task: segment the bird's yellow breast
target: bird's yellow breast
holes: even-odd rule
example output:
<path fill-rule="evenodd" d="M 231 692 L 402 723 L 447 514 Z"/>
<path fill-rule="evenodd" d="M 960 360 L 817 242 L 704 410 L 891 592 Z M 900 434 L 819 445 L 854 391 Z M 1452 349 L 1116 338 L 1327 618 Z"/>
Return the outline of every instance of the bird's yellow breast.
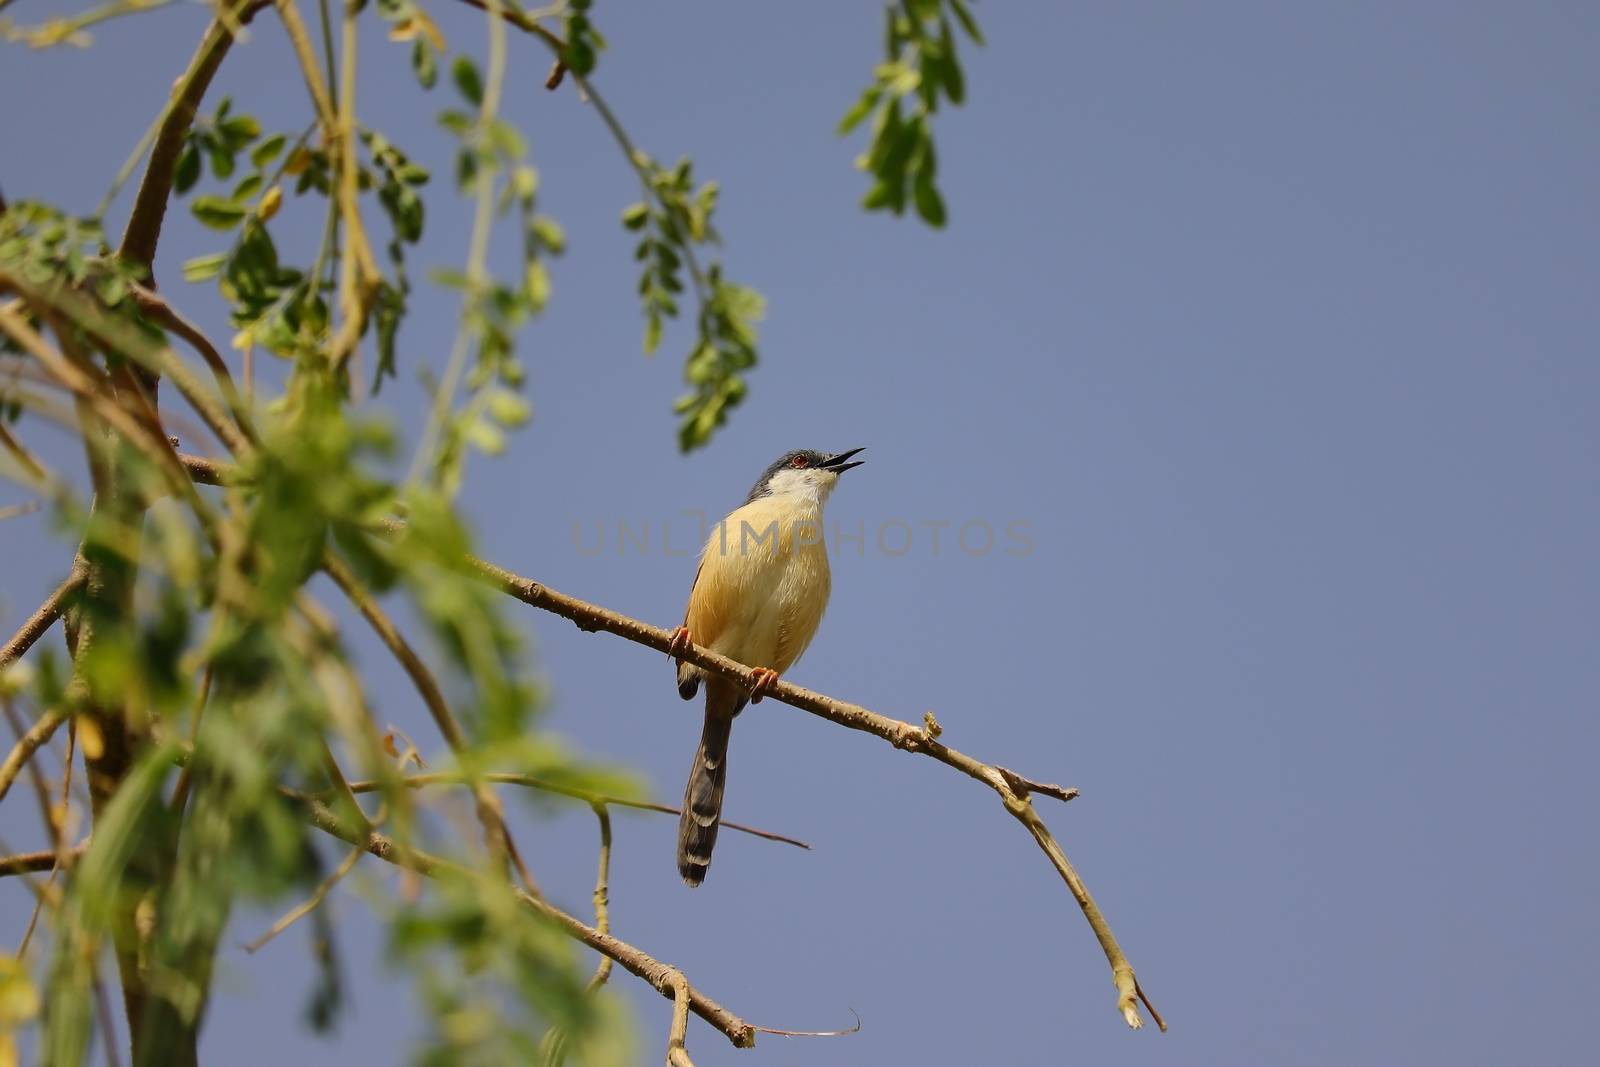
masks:
<path fill-rule="evenodd" d="M 784 496 L 758 499 L 736 510 L 710 532 L 685 619 L 695 641 L 748 665 L 766 667 L 782 673 L 800 657 L 817 630 L 829 599 L 831 581 L 820 509 L 813 501 Z"/>

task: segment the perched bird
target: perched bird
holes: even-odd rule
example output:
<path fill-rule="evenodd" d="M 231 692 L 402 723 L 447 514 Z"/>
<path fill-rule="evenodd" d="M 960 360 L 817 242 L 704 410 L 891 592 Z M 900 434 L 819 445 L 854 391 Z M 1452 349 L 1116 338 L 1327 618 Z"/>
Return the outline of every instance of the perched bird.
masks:
<path fill-rule="evenodd" d="M 704 726 L 684 796 L 677 847 L 678 869 L 687 885 L 698 886 L 706 875 L 717 836 L 726 778 L 726 760 L 732 721 L 749 700 L 759 701 L 781 674 L 799 659 L 817 630 L 830 596 L 831 580 L 822 522 L 823 505 L 843 472 L 862 464 L 851 460 L 862 448 L 834 454 L 805 450 L 787 452 L 766 469 L 744 503 L 713 529 L 702 553 L 682 626 L 675 632 L 671 655 L 695 643 L 756 669 L 752 690 L 678 659 L 677 688 L 683 700 L 693 699 L 703 680 L 706 685 Z"/>

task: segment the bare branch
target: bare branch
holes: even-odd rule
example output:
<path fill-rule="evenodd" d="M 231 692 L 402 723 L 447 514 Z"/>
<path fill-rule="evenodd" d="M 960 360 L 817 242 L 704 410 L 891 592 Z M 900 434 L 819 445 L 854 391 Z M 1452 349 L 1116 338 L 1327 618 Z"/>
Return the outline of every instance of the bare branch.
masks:
<path fill-rule="evenodd" d="M 466 737 L 432 674 L 395 624 L 338 558 L 329 553 L 324 558 L 323 569 L 347 596 L 399 662 L 418 691 L 449 747 L 458 754 L 466 748 Z M 483 825 L 492 852 L 502 852 L 514 864 L 526 888 L 536 896 L 543 896 L 523 861 L 506 825 L 498 797 L 482 782 L 474 784 L 478 818 Z"/>
<path fill-rule="evenodd" d="M 599 807 L 614 806 L 680 816 L 681 809 L 655 803 L 590 792 L 525 774 L 505 772 L 485 772 L 480 777 L 483 782 L 522 786 L 573 798 Z M 471 784 L 472 779 L 460 772 L 432 772 L 405 776 L 400 782 L 411 789 L 443 784 Z M 809 850 L 809 844 L 796 838 L 724 820 L 719 824 L 724 828 Z M 357 794 L 377 791 L 385 787 L 378 781 L 352 781 L 349 787 Z"/>
<path fill-rule="evenodd" d="M 26 730 L 0 766 L 0 800 L 4 799 L 16 777 L 41 745 L 47 742 L 54 732 L 67 718 L 67 714 L 60 709 L 50 708 Z"/>
<path fill-rule="evenodd" d="M 253 954 L 300 919 L 314 911 L 324 900 L 331 891 L 355 866 L 358 860 L 366 853 L 364 849 L 358 847 L 352 849 L 336 869 L 320 884 L 309 898 L 282 916 L 261 936 L 243 946 L 246 952 Z"/>
<path fill-rule="evenodd" d="M 0 328 L 41 364 L 52 376 L 92 410 L 97 417 L 146 454 L 170 480 L 170 487 L 185 496 L 204 523 L 210 517 L 203 501 L 194 494 L 186 472 L 178 465 L 170 441 L 158 430 L 154 429 L 122 407 L 105 390 L 100 379 L 72 362 L 54 348 L 19 314 L 9 307 L 0 307 Z M 31 300 L 39 294 L 30 287 L 26 294 Z M 5 275 L 6 283 L 15 285 L 17 279 Z"/>
<path fill-rule="evenodd" d="M 556 924 L 565 934 L 608 957 L 667 996 L 673 995 L 668 975 L 675 970 L 637 948 L 595 928 L 542 900 L 512 887 L 522 905 Z M 359 847 L 383 860 L 429 877 L 448 873 L 463 878 L 479 877 L 473 871 L 431 854 L 399 846 L 395 841 L 376 831 L 361 833 L 319 802 L 307 798 L 301 800 L 306 818 L 314 827 Z M 689 1009 L 724 1035 L 738 1048 L 754 1046 L 755 1028 L 691 985 L 687 994 Z"/>
<path fill-rule="evenodd" d="M 60 616 L 67 601 L 81 589 L 87 579 L 87 565 L 80 555 L 75 560 L 68 577 L 57 587 L 0 650 L 0 671 L 7 669 L 31 648 Z"/>
<path fill-rule="evenodd" d="M 6 877 L 50 871 L 56 864 L 59 855 L 53 850 L 47 849 L 0 857 L 0 877 Z M 74 860 L 82 856 L 89 846 L 87 840 L 69 849 L 67 855 Z"/>
<path fill-rule="evenodd" d="M 681 972 L 671 968 L 666 977 L 672 991 L 674 1007 L 669 1034 L 666 1061 L 669 1067 L 694 1067 L 685 1047 L 689 1007 L 689 984 Z"/>
<path fill-rule="evenodd" d="M 875 735 L 902 750 L 928 756 L 994 789 L 1008 812 L 1026 827 L 1067 886 L 1088 921 L 1112 969 L 1120 1013 L 1131 1028 L 1142 1026 L 1137 1004 L 1142 1001 L 1163 1031 L 1166 1026 L 1139 987 L 1133 970 L 1100 909 L 1065 854 L 1033 808 L 1026 789 L 1020 793 L 999 769 L 939 742 L 930 729 L 880 715 L 861 706 L 833 699 L 781 680 L 772 685 L 769 696 L 846 728 Z M 469 565 L 487 581 L 527 604 L 567 618 L 585 631 L 604 630 L 664 653 L 669 652 L 706 670 L 741 683 L 748 690 L 755 684 L 753 669 L 698 645 L 675 651 L 671 632 L 564 594 L 476 558 Z"/>
<path fill-rule="evenodd" d="M 252 442 L 258 441 L 248 410 L 240 395 L 227 365 L 217 348 L 194 323 L 185 317 L 156 292 L 140 285 L 134 285 L 131 291 L 142 313 L 156 324 L 176 334 L 198 352 L 209 367 L 241 433 Z"/>
<path fill-rule="evenodd" d="M 33 479 L 39 482 L 48 482 L 52 480 L 49 472 L 40 462 L 10 431 L 2 421 L 0 421 L 0 447 L 4 447 Z"/>
<path fill-rule="evenodd" d="M 1017 795 L 1025 797 L 1030 793 L 1036 793 L 1067 802 L 1079 796 L 1080 792 L 1074 787 L 1068 787 L 1047 783 L 1042 783 L 1026 778 L 1003 766 L 995 765 L 995 770 L 1000 773 L 1007 783 Z"/>
<path fill-rule="evenodd" d="M 170 197 L 176 166 L 199 104 L 217 70 L 235 40 L 239 27 L 250 20 L 267 0 L 226 0 L 209 26 L 187 70 L 178 80 L 153 146 L 118 253 L 122 259 L 149 267 L 153 262 L 168 201 Z"/>
<path fill-rule="evenodd" d="M 600 840 L 597 877 L 592 899 L 595 915 L 595 926 L 602 933 L 609 933 L 609 871 L 612 842 L 612 829 L 608 810 L 604 804 L 597 803 L 592 806 L 598 820 Z M 603 956 L 589 984 L 591 992 L 604 985 L 610 974 L 613 962 L 610 957 Z"/>

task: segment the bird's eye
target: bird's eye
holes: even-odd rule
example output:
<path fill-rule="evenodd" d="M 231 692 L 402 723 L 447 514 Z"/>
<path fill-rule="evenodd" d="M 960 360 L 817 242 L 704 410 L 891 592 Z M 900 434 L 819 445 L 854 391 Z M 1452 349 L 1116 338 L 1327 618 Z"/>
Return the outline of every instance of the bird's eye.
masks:
<path fill-rule="evenodd" d="M 808 456 L 802 455 L 795 455 L 790 462 L 790 466 L 797 469 L 806 468 L 809 464 Z"/>

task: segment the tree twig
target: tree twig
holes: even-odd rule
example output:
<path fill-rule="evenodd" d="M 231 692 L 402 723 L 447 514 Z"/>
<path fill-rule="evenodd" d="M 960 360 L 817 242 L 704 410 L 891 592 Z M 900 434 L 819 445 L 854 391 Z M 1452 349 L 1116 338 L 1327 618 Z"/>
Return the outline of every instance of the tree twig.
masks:
<path fill-rule="evenodd" d="M 253 443 L 257 438 L 248 409 L 237 388 L 227 364 L 213 343 L 200 329 L 157 293 L 141 285 L 133 285 L 131 291 L 142 313 L 158 325 L 176 334 L 198 352 L 209 367 L 241 433 Z"/>
<path fill-rule="evenodd" d="M 689 1008 L 690 987 L 685 977 L 675 969 L 669 969 L 666 978 L 672 992 L 674 1006 L 669 1033 L 666 1060 L 668 1067 L 695 1067 L 686 1050 L 686 1036 Z"/>
<path fill-rule="evenodd" d="M 60 616 L 68 600 L 82 588 L 87 578 L 87 565 L 81 555 L 76 558 L 67 578 L 54 590 L 0 650 L 0 671 L 4 671 L 24 655 Z"/>
<path fill-rule="evenodd" d="M 346 595 L 401 665 L 421 696 L 437 727 L 453 752 L 460 753 L 468 746 L 465 734 L 432 674 L 398 628 L 340 559 L 328 552 L 323 561 L 323 569 Z M 523 861 L 506 824 L 498 797 L 485 784 L 474 783 L 478 818 L 484 826 L 491 852 L 500 851 L 511 861 L 529 892 L 536 896 L 542 896 L 537 883 Z"/>
<path fill-rule="evenodd" d="M 54 732 L 69 716 L 59 708 L 52 708 L 45 711 L 22 735 L 0 766 L 0 802 L 5 797 L 18 774 L 29 761 L 40 746 L 47 742 Z"/>
<path fill-rule="evenodd" d="M 320 883 L 309 898 L 283 915 L 262 935 L 243 946 L 246 952 L 253 954 L 300 919 L 309 914 L 319 906 L 331 891 L 355 866 L 357 862 L 366 852 L 363 848 L 357 847 L 351 849 L 335 870 Z"/>
<path fill-rule="evenodd" d="M 59 857 L 54 850 L 46 849 L 0 857 L 0 877 L 8 877 L 50 871 Z M 89 846 L 86 840 L 68 849 L 66 855 L 74 860 L 82 856 Z"/>
<path fill-rule="evenodd" d="M 602 933 L 609 933 L 609 871 L 612 842 L 612 828 L 608 809 L 604 803 L 594 803 L 592 807 L 598 819 L 600 840 L 597 877 L 592 897 L 596 929 Z M 602 956 L 587 988 L 592 992 L 605 984 L 611 972 L 613 960 L 608 956 Z"/>
<path fill-rule="evenodd" d="M 180 77 L 157 135 L 119 249 L 120 258 L 149 268 L 153 262 L 177 164 L 197 108 L 217 70 L 234 41 L 239 27 L 250 20 L 267 0 L 227 0 L 209 26 L 185 73 Z"/>
<path fill-rule="evenodd" d="M 591 792 L 525 774 L 508 772 L 485 772 L 479 776 L 483 782 L 523 786 L 586 802 L 592 806 L 615 806 L 679 816 L 682 809 L 656 803 Z M 403 777 L 400 782 L 411 789 L 443 784 L 471 784 L 472 779 L 463 772 L 426 772 Z M 724 820 L 720 825 L 724 828 L 808 850 L 812 847 L 804 841 L 781 834 Z M 357 794 L 377 791 L 385 788 L 382 782 L 366 780 L 350 782 L 350 789 Z"/>
<path fill-rule="evenodd" d="M 554 923 L 562 932 L 610 958 L 666 996 L 673 995 L 667 976 L 673 969 L 639 949 L 593 927 L 541 899 L 512 887 L 522 905 Z M 301 799 L 306 820 L 316 828 L 344 840 L 389 863 L 408 868 L 429 877 L 447 873 L 462 878 L 478 877 L 474 872 L 455 863 L 419 850 L 400 847 L 396 842 L 375 830 L 364 834 L 336 816 L 328 807 L 310 798 Z M 691 984 L 687 995 L 689 1009 L 724 1035 L 738 1048 L 753 1047 L 756 1029 Z"/>
<path fill-rule="evenodd" d="M 997 768 L 937 741 L 929 729 L 881 715 L 860 706 L 828 697 L 781 680 L 772 685 L 768 696 L 846 728 L 875 735 L 897 748 L 930 757 L 986 785 L 997 794 L 1008 812 L 1026 828 L 1067 886 L 1085 916 L 1110 965 L 1118 995 L 1118 1009 L 1131 1028 L 1143 1026 L 1137 1004 L 1142 1001 L 1161 1030 L 1167 1027 L 1139 986 L 1133 970 L 1097 903 L 1032 805 L 1026 790 L 1020 793 Z M 669 652 L 710 672 L 741 683 L 747 690 L 755 686 L 754 669 L 697 645 L 676 652 L 672 646 L 674 633 L 567 595 L 482 560 L 472 559 L 468 565 L 493 585 L 529 605 L 562 616 L 586 631 L 604 630 L 663 653 Z"/>

